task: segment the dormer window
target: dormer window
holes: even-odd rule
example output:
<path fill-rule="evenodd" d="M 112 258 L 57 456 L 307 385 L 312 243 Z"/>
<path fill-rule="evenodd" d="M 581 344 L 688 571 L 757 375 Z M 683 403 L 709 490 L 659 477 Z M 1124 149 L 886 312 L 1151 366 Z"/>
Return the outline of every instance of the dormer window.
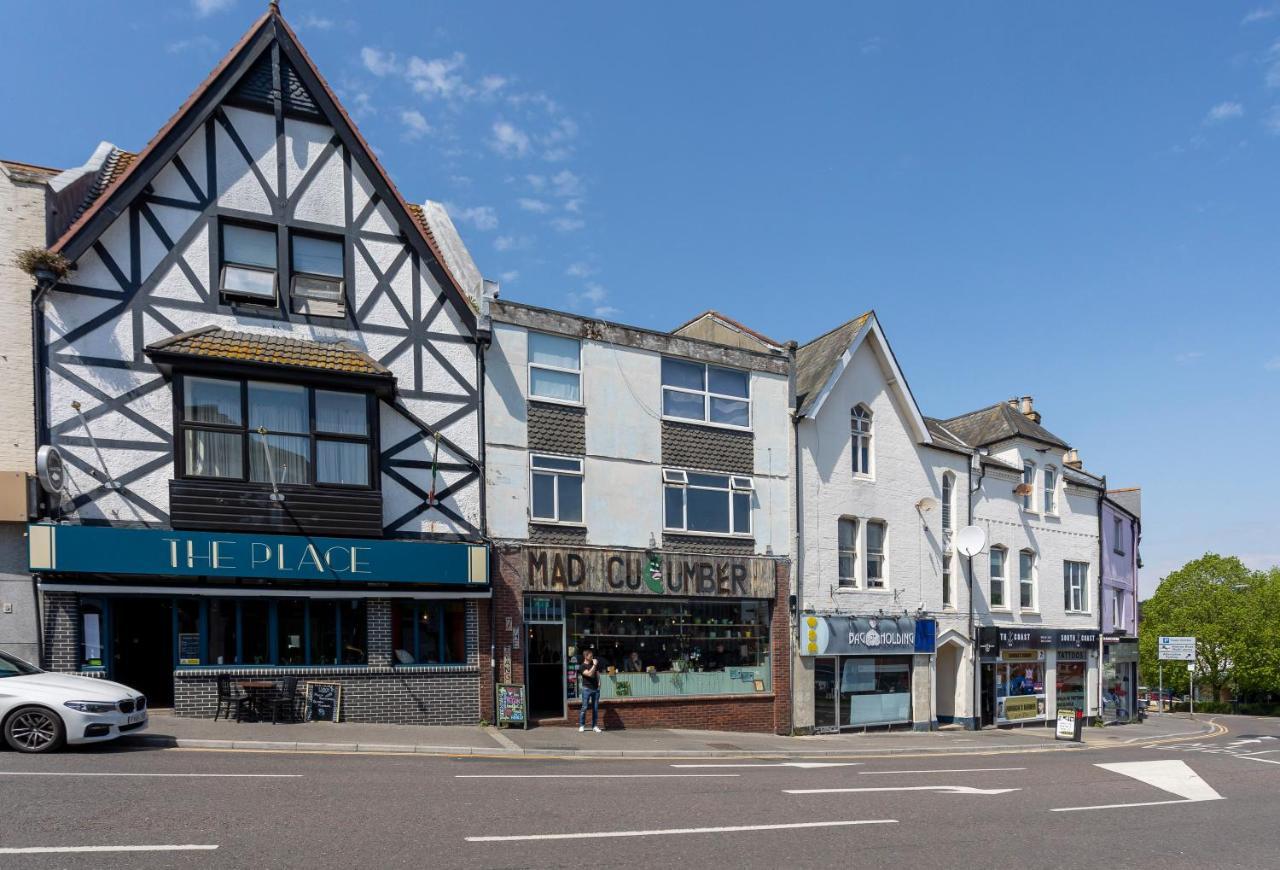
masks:
<path fill-rule="evenodd" d="M 296 233 L 291 234 L 291 258 L 292 274 L 290 292 L 292 308 L 295 313 L 329 317 L 344 317 L 346 313 L 344 271 L 344 243 L 342 238 Z"/>
<path fill-rule="evenodd" d="M 277 237 L 274 228 L 245 224 L 224 222 L 220 225 L 221 243 L 221 259 L 220 286 L 225 302 L 246 302 L 274 307 L 277 303 L 277 274 L 278 270 Z"/>

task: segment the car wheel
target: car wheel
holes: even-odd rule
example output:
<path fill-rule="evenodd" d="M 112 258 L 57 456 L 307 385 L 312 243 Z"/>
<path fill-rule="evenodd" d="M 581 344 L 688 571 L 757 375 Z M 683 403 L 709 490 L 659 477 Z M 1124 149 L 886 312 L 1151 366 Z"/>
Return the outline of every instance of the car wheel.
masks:
<path fill-rule="evenodd" d="M 17 710 L 9 717 L 4 726 L 4 737 L 9 746 L 20 752 L 29 753 L 40 753 L 55 750 L 63 743 L 65 729 L 59 716 L 52 711 L 39 707 L 24 707 Z"/>

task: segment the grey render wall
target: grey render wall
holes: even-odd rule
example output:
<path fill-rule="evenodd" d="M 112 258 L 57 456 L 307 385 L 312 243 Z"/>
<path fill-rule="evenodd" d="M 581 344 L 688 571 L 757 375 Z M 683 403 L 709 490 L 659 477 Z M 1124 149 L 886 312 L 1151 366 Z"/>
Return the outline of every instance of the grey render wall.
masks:
<path fill-rule="evenodd" d="M 21 249 L 45 246 L 45 176 L 7 165 L 0 167 L 0 471 L 33 472 L 35 451 L 31 325 L 32 278 L 14 266 L 14 257 Z M 38 663 L 38 640 L 36 598 L 27 566 L 24 524 L 0 522 L 0 649 Z"/>

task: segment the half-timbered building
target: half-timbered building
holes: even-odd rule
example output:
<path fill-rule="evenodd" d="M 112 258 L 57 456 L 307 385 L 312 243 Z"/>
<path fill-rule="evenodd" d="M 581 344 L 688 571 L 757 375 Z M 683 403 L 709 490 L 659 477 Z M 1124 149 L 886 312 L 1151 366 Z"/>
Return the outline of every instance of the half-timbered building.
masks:
<path fill-rule="evenodd" d="M 454 723 L 478 719 L 482 600 L 489 596 L 479 400 L 481 335 L 477 329 L 476 276 L 449 270 L 443 250 L 455 230 L 439 208 L 425 210 L 404 200 L 273 4 L 139 154 L 107 148 L 88 177 L 65 189 L 83 194 L 51 227 L 50 247 L 73 263 L 73 271 L 36 287 L 37 435 L 58 451 L 66 467 L 66 488 L 48 497 L 44 518 L 30 528 L 31 567 L 38 575 L 44 603 L 43 658 L 54 669 L 98 673 L 134 686 L 181 715 L 213 715 L 220 683 L 258 678 L 295 692 L 301 709 L 309 683 L 330 684 L 342 720 Z"/>

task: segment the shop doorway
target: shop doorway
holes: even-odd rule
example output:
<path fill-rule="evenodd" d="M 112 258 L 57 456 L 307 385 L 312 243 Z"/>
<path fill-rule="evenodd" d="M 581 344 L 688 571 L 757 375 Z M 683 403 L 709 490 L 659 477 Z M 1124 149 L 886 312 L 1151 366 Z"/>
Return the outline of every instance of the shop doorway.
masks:
<path fill-rule="evenodd" d="M 111 604 L 111 678 L 145 694 L 150 707 L 172 707 L 174 697 L 173 602 L 166 598 L 129 598 L 113 600 Z"/>
<path fill-rule="evenodd" d="M 981 727 L 988 727 L 995 724 L 996 710 L 996 690 L 995 665 L 991 663 L 983 663 L 981 667 L 981 689 L 980 693 L 981 705 Z"/>
<path fill-rule="evenodd" d="M 564 657 L 564 623 L 533 623 L 527 625 L 527 668 L 529 687 L 529 710 L 531 718 L 559 718 L 565 716 L 566 691 Z"/>
<path fill-rule="evenodd" d="M 936 668 L 936 692 L 937 718 L 940 723 L 953 723 L 963 709 L 959 689 L 962 683 L 960 679 L 960 670 L 963 660 L 963 651 L 959 644 L 949 641 L 937 647 Z"/>

